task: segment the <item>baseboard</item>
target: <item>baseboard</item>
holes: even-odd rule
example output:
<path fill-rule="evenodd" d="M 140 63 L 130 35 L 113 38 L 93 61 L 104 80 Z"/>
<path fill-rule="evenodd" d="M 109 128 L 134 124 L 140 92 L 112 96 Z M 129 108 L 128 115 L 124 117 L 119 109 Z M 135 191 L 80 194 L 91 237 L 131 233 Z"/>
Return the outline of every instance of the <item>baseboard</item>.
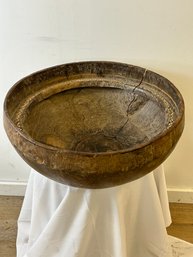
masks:
<path fill-rule="evenodd" d="M 27 182 L 8 182 L 0 181 L 0 195 L 11 196 L 24 196 L 27 184 Z"/>
<path fill-rule="evenodd" d="M 180 203 L 188 203 L 193 204 L 193 188 L 187 189 L 171 188 L 169 188 L 167 189 L 168 193 L 169 202 Z"/>
<path fill-rule="evenodd" d="M 15 196 L 24 196 L 26 190 L 27 182 L 4 182 L 0 181 L 0 195 Z M 193 204 L 193 189 L 185 189 L 173 188 L 169 188 L 167 189 L 168 193 L 169 202 L 182 203 L 189 203 Z"/>

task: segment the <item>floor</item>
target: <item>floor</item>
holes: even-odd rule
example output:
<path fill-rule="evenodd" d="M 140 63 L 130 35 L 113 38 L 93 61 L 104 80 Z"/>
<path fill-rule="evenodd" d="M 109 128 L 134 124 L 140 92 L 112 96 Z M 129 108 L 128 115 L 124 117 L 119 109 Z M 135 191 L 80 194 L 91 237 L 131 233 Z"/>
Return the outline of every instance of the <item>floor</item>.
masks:
<path fill-rule="evenodd" d="M 172 218 L 172 225 L 167 229 L 169 234 L 189 242 L 192 243 L 193 243 L 193 204 L 186 204 L 173 203 L 169 205 L 171 206 L 170 207 Z"/>
<path fill-rule="evenodd" d="M 15 257 L 16 255 L 15 245 L 16 233 L 17 228 L 16 225 L 16 221 L 18 217 L 22 203 L 23 199 L 22 197 L 16 197 L 0 196 L 0 257 Z M 193 204 L 181 204 L 171 203 L 170 206 L 173 223 L 168 229 L 168 234 L 175 236 L 191 243 L 193 243 Z"/>
<path fill-rule="evenodd" d="M 10 197 L 0 196 L 0 257 L 15 257 L 16 255 L 15 245 L 16 233 L 16 221 L 18 217 L 22 203 L 23 199 L 22 197 Z"/>

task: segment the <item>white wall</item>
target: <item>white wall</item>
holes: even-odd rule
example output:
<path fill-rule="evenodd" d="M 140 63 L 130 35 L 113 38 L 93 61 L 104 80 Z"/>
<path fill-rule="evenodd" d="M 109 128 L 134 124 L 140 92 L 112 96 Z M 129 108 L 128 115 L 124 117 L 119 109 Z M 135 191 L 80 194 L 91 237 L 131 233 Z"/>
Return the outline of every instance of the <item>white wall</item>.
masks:
<path fill-rule="evenodd" d="M 185 100 L 186 108 L 186 127 L 182 138 L 176 149 L 168 159 L 165 164 L 166 177 L 168 187 L 174 190 L 191 191 L 193 187 L 193 160 L 192 156 L 193 150 L 193 61 L 193 1 L 169 0 L 158 1 L 154 0 L 138 0 L 134 1 L 124 0 L 56 0 L 0 0 L 0 95 L 1 107 L 6 92 L 12 84 L 25 75 L 42 68 L 57 64 L 81 60 L 110 60 L 126 62 L 142 66 L 155 71 L 167 77 L 179 88 Z M 7 140 L 1 123 L 0 132 L 1 145 L 0 150 L 0 181 L 26 182 L 30 169 L 17 155 Z"/>

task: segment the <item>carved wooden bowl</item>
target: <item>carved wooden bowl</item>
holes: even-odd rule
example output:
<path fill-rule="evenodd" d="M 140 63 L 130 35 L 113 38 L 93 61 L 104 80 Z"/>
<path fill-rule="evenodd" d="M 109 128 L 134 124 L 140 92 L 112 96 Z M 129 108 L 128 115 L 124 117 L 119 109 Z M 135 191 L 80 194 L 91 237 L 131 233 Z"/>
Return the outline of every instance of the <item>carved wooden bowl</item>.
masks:
<path fill-rule="evenodd" d="M 102 188 L 114 186 L 138 179 L 154 169 L 164 161 L 174 148 L 181 135 L 184 125 L 184 105 L 182 97 L 172 83 L 165 78 L 151 71 L 131 65 L 109 62 L 82 62 L 61 65 L 40 71 L 24 78 L 14 85 L 6 96 L 4 108 L 4 126 L 10 141 L 21 156 L 29 165 L 42 174 L 58 182 L 78 187 L 93 188 Z"/>

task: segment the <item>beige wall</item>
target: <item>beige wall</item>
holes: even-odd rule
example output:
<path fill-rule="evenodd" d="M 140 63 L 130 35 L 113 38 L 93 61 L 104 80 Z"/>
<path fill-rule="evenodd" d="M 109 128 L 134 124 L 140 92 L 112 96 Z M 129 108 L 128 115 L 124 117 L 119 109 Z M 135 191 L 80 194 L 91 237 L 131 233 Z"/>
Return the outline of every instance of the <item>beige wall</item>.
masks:
<path fill-rule="evenodd" d="M 38 69 L 65 62 L 90 59 L 122 61 L 142 66 L 162 74 L 172 81 L 180 90 L 184 98 L 186 106 L 186 127 L 183 135 L 177 147 L 165 164 L 165 168 L 168 187 L 180 189 L 189 189 L 193 188 L 193 99 L 193 1 L 169 0 L 160 1 L 152 0 L 123 1 L 107 0 L 74 0 L 70 1 L 40 0 L 29 1 L 23 0 L 0 0 L 0 84 L 1 92 L 0 99 L 2 103 L 6 92 L 16 80 Z M 1 124 L 0 131 L 1 135 L 0 162 L 1 171 L 0 176 L 0 181 L 27 181 L 29 169 L 17 155 L 6 139 Z"/>

